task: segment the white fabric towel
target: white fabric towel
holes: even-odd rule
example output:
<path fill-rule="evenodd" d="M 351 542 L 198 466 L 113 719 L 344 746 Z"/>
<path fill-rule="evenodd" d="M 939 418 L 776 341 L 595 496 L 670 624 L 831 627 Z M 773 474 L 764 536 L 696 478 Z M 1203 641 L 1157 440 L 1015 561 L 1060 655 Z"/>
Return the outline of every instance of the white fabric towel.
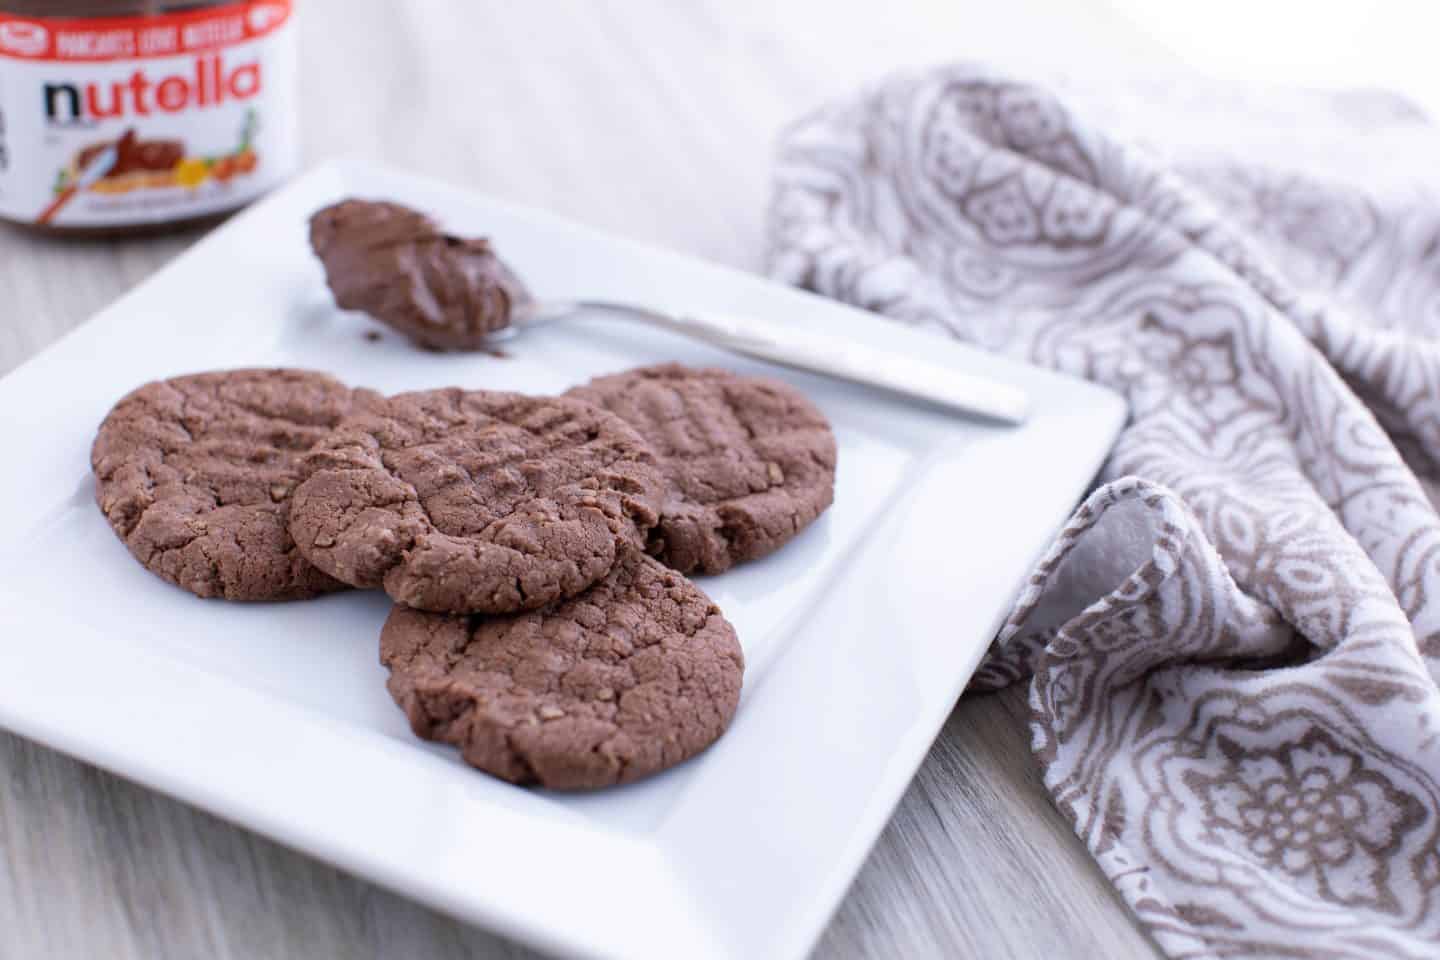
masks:
<path fill-rule="evenodd" d="M 770 224 L 772 274 L 820 293 L 1119 389 L 1132 411 L 1101 481 L 1036 571 L 973 686 L 1029 682 L 1034 746 L 1049 792 L 1141 921 L 1172 957 L 1278 956 L 1437 957 L 1440 946 L 1440 527 L 1433 496 L 1440 466 L 1440 224 L 1440 134 L 1416 108 L 1383 92 L 1255 94 L 1171 77 L 1080 87 L 1021 80 L 982 66 L 957 66 L 899 77 L 803 120 L 784 137 Z"/>

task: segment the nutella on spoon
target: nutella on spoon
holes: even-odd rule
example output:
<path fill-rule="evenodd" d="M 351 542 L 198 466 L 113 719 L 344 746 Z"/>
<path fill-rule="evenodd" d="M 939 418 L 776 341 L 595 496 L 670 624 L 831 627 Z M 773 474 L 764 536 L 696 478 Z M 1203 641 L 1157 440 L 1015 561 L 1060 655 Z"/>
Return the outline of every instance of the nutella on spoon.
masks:
<path fill-rule="evenodd" d="M 497 257 L 487 239 L 462 237 L 447 233 L 425 215 L 396 203 L 349 199 L 317 211 L 310 221 L 310 245 L 324 266 L 328 284 L 340 308 L 363 311 L 426 348 L 438 350 L 491 350 L 487 342 L 495 332 L 509 326 L 513 310 L 532 301 L 522 281 Z"/>
<path fill-rule="evenodd" d="M 494 338 L 580 317 L 627 321 L 686 336 L 738 354 L 877 388 L 956 412 L 1010 424 L 1024 423 L 1028 415 L 1029 398 L 1016 386 L 965 373 L 921 357 L 875 349 L 818 331 L 736 315 L 671 312 L 633 303 L 603 300 L 535 300 L 485 239 L 469 239 L 445 233 L 423 213 L 395 203 L 349 199 L 318 211 L 310 220 L 311 246 L 323 263 L 330 288 L 341 308 L 364 310 L 426 348 L 489 351 Z"/>

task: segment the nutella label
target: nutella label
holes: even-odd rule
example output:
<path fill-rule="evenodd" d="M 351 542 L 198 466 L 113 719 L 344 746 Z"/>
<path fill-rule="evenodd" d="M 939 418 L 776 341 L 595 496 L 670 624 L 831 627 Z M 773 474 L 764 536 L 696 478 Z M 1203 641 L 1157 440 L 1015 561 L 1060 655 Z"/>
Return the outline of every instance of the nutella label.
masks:
<path fill-rule="evenodd" d="M 295 106 L 296 54 L 293 0 L 243 2 L 184 13 L 143 17 L 88 19 L 39 19 L 8 15 L 0 2 L 0 216 L 43 225 L 97 227 L 175 220 L 226 210 L 247 202 L 294 173 L 299 161 Z"/>

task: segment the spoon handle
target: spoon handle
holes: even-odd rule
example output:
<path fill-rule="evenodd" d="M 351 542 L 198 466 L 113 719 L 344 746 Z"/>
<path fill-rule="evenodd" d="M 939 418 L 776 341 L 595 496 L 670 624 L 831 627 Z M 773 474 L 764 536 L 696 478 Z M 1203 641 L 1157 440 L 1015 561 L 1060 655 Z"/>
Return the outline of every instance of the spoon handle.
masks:
<path fill-rule="evenodd" d="M 735 352 L 798 369 L 877 387 L 959 412 L 986 417 L 1013 424 L 1024 423 L 1029 413 L 1028 396 L 1018 388 L 981 377 L 964 374 L 924 359 L 862 347 L 854 344 L 738 317 L 714 315 L 675 315 L 643 310 L 644 318 L 655 324 Z"/>

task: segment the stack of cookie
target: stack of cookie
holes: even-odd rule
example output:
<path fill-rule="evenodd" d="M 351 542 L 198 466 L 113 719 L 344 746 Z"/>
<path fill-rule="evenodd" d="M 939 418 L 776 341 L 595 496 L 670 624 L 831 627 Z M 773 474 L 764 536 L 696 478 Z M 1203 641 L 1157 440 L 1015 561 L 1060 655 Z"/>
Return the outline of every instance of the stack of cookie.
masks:
<path fill-rule="evenodd" d="M 455 745 L 470 764 L 514 783 L 578 790 L 632 781 L 693 757 L 724 733 L 738 702 L 744 662 L 732 625 L 685 573 L 715 573 L 774 551 L 817 517 L 832 502 L 836 451 L 829 424 L 801 394 L 778 382 L 668 364 L 600 378 L 557 398 L 450 388 L 385 397 L 306 370 L 242 370 L 199 374 L 145 385 L 120 401 L 101 425 L 92 453 L 99 507 L 136 558 L 151 571 L 198 596 L 247 601 L 300 599 L 347 587 L 383 589 L 397 602 L 380 633 L 380 659 L 390 670 L 388 687 L 418 736 Z"/>

